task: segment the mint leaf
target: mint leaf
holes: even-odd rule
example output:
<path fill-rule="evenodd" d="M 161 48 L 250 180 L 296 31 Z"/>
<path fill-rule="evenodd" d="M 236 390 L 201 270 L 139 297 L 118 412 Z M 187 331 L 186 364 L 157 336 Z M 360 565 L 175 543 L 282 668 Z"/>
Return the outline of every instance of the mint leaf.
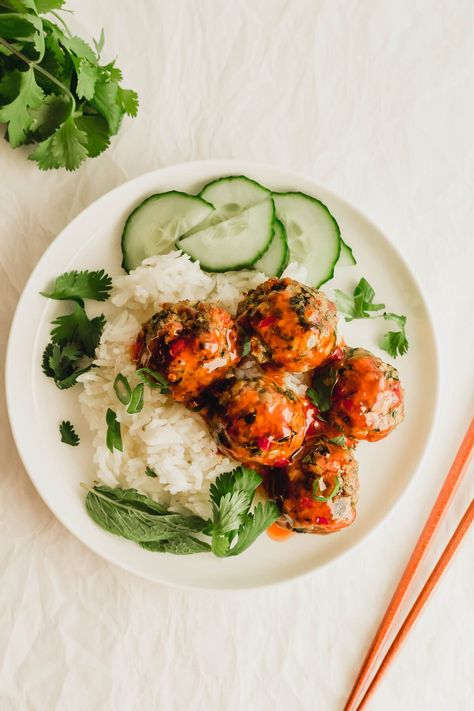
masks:
<path fill-rule="evenodd" d="M 72 446 L 77 446 L 80 441 L 79 437 L 76 433 L 72 424 L 68 421 L 62 421 L 59 426 L 59 430 L 61 435 L 61 441 Z"/>
<path fill-rule="evenodd" d="M 160 552 L 189 553 L 210 549 L 208 544 L 195 538 L 192 534 L 201 531 L 205 523 L 200 517 L 192 515 L 187 516 L 172 513 L 146 496 L 140 494 L 133 489 L 125 490 L 118 488 L 114 489 L 104 486 L 95 486 L 87 492 L 86 509 L 93 520 L 105 530 L 138 543 L 147 549 Z"/>
<path fill-rule="evenodd" d="M 39 292 L 45 297 L 58 300 L 72 300 L 77 302 L 80 306 L 84 306 L 84 299 L 91 299 L 99 301 L 105 301 L 109 296 L 110 291 L 112 287 L 112 279 L 104 270 L 88 271 L 74 271 L 63 273 L 57 277 L 52 291 L 48 292 Z"/>
<path fill-rule="evenodd" d="M 37 84 L 35 78 L 33 69 L 31 68 L 25 72 L 21 72 L 20 83 L 20 90 L 18 95 L 11 103 L 7 104 L 0 109 L 0 123 L 4 123 L 8 124 L 7 133 L 8 140 L 11 146 L 15 148 L 24 143 L 28 131 L 33 121 L 30 110 L 39 106 L 44 96 L 44 92 Z"/>

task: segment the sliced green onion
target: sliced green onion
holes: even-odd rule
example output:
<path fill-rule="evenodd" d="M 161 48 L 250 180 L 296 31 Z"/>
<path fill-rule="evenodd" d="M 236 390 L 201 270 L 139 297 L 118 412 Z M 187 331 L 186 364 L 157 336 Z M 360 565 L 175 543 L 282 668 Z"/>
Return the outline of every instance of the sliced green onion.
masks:
<path fill-rule="evenodd" d="M 112 409 L 108 408 L 106 415 L 107 430 L 106 441 L 107 446 L 110 451 L 113 452 L 114 448 L 122 452 L 123 452 L 123 446 L 122 442 L 120 424 L 117 420 L 116 413 Z"/>
<path fill-rule="evenodd" d="M 341 478 L 338 476 L 336 476 L 335 484 L 331 492 L 326 496 L 322 496 L 316 493 L 321 490 L 319 488 L 319 484 L 321 477 L 316 478 L 313 484 L 312 495 L 314 500 L 320 502 L 326 502 L 335 497 L 339 491 L 341 487 Z"/>
<path fill-rule="evenodd" d="M 117 397 L 122 404 L 128 405 L 130 401 L 132 393 L 129 383 L 126 377 L 119 373 L 116 377 L 113 384 L 114 389 Z"/>
<path fill-rule="evenodd" d="M 130 414 L 135 414 L 141 411 L 143 407 L 144 401 L 144 383 L 139 383 L 134 389 L 131 398 L 127 411 Z"/>
<path fill-rule="evenodd" d="M 337 445 L 344 447 L 346 447 L 346 439 L 344 435 L 339 435 L 339 436 L 332 438 L 331 437 L 328 441 Z"/>
<path fill-rule="evenodd" d="M 151 478 L 157 478 L 158 475 L 157 474 L 153 469 L 148 466 L 147 466 L 145 470 L 145 475 Z"/>
<path fill-rule="evenodd" d="M 169 383 L 165 377 L 160 374 L 160 373 L 149 368 L 144 367 L 144 368 L 137 369 L 136 374 L 139 379 L 144 383 L 148 385 L 153 388 L 161 388 L 161 393 L 166 394 L 170 392 L 170 387 Z"/>

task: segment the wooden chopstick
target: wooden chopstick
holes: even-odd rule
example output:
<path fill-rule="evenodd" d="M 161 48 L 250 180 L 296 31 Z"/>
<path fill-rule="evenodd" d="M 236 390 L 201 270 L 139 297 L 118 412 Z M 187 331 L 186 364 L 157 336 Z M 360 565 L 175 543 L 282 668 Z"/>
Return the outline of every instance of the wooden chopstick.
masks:
<path fill-rule="evenodd" d="M 466 469 L 474 446 L 474 417 L 470 423 L 459 449 L 446 477 L 435 502 L 408 562 L 368 651 L 346 703 L 343 711 L 354 711 L 357 706 L 357 700 L 369 680 L 381 650 L 393 629 L 397 614 L 407 596 L 421 563 L 450 503 Z"/>
<path fill-rule="evenodd" d="M 474 499 L 473 499 L 446 547 L 402 625 L 393 642 L 389 648 L 361 701 L 357 707 L 357 711 L 361 711 L 372 695 L 396 654 L 399 650 L 413 625 L 424 607 L 459 545 L 469 529 L 474 519 Z"/>

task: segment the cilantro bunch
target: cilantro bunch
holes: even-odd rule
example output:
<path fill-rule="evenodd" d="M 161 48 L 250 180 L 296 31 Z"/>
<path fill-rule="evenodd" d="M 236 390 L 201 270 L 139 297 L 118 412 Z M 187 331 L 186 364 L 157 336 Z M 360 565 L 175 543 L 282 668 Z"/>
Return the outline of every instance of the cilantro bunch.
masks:
<path fill-rule="evenodd" d="M 100 56 L 104 43 L 103 29 L 98 41 L 94 41 L 94 49 L 80 37 L 72 35 L 63 19 L 56 11 L 63 7 L 65 0 L 0 0 L 0 122 L 7 125 L 5 137 L 13 148 L 26 144 L 36 144 L 28 158 L 37 162 L 40 169 L 65 168 L 73 171 L 88 157 L 96 157 L 109 147 L 111 137 L 118 132 L 124 115 L 137 116 L 138 98 L 136 92 L 121 87 L 122 72 L 115 65 L 115 61 L 100 64 Z M 51 16 L 59 22 L 53 22 Z"/>

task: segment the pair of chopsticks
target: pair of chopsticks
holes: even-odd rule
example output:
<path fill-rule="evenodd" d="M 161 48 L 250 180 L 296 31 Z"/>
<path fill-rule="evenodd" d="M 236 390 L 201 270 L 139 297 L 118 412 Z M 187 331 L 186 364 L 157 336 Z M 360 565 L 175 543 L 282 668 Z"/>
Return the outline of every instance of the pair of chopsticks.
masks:
<path fill-rule="evenodd" d="M 425 556 L 468 465 L 474 446 L 474 418 L 473 418 L 439 493 L 383 618 L 376 633 L 345 705 L 344 711 L 361 711 L 371 697 L 429 598 L 456 550 L 463 539 L 474 519 L 474 498 L 470 503 L 460 522 L 394 639 L 385 656 L 380 663 L 369 684 L 370 678 L 375 669 L 380 653 L 395 625 L 397 615 L 412 585 L 421 563 Z"/>

